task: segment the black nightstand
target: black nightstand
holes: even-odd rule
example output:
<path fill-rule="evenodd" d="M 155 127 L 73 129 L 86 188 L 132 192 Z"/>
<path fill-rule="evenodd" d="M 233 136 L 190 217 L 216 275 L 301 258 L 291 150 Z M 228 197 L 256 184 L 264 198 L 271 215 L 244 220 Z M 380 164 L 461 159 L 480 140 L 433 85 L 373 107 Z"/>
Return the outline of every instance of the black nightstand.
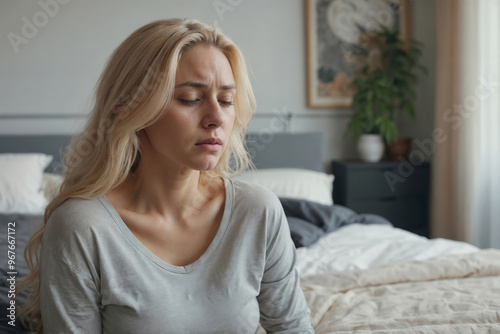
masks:
<path fill-rule="evenodd" d="M 335 178 L 334 183 L 333 196 L 335 204 L 340 204 L 348 207 L 359 213 L 371 213 L 380 215 L 386 218 L 395 226 L 429 238 L 429 205 L 430 183 L 430 164 L 426 162 L 420 162 L 413 164 L 409 162 L 385 162 L 373 163 L 333 161 L 332 165 Z"/>

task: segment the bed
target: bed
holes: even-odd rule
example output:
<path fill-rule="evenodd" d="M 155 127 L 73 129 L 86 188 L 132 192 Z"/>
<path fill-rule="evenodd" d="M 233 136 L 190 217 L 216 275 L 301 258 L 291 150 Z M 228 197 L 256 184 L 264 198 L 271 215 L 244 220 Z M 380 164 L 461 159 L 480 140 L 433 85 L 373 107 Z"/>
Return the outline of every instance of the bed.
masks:
<path fill-rule="evenodd" d="M 297 269 L 301 277 L 301 285 L 311 312 L 311 320 L 317 333 L 493 333 L 500 332 L 500 250 L 482 250 L 465 243 L 442 239 L 428 239 L 394 227 L 385 219 L 375 215 L 359 213 L 334 203 L 332 197 L 334 176 L 324 172 L 323 137 L 317 133 L 256 133 L 248 136 L 247 145 L 257 169 L 237 176 L 245 181 L 259 183 L 274 192 L 282 203 L 297 250 Z M 61 168 L 59 154 L 70 138 L 66 136 L 0 136 L 0 175 L 10 168 L 11 177 L 0 181 L 11 185 L 0 185 L 0 206 L 8 206 L 9 210 L 0 211 L 1 222 L 4 230 L 1 235 L 0 253 L 8 254 L 8 224 L 15 221 L 15 276 L 17 280 L 27 273 L 22 255 L 22 250 L 30 234 L 40 222 L 40 206 L 56 191 Z M 0 298 L 2 306 L 0 333 L 27 333 L 18 322 L 13 326 L 9 325 L 9 295 L 11 271 L 3 259 L 1 269 Z M 15 194 L 18 202 L 37 199 L 26 207 L 26 203 L 5 203 Z M 28 152 L 37 154 L 28 156 L 7 154 Z M 16 295 L 17 302 L 22 302 L 22 296 Z M 264 333 L 260 327 L 257 333 Z"/>

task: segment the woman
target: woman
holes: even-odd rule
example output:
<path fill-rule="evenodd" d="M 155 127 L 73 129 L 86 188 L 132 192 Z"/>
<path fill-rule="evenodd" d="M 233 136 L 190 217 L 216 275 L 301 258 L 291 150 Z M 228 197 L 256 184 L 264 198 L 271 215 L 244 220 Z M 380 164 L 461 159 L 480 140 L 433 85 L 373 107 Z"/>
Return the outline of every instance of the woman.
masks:
<path fill-rule="evenodd" d="M 307 307 L 294 266 L 295 251 L 281 206 L 276 196 L 257 186 L 231 180 L 229 176 L 248 167 L 249 161 L 244 145 L 244 132 L 255 108 L 255 102 L 242 57 L 237 47 L 218 30 L 194 21 L 173 19 L 154 22 L 137 30 L 117 48 L 104 71 L 96 92 L 96 102 L 88 123 L 81 135 L 75 138 L 65 156 L 66 171 L 60 193 L 47 207 L 43 226 L 30 240 L 26 256 L 32 271 L 24 284 L 33 291 L 32 298 L 22 311 L 38 322 L 37 332 L 56 333 L 254 333 L 260 322 L 267 331 L 293 333 L 313 332 Z"/>

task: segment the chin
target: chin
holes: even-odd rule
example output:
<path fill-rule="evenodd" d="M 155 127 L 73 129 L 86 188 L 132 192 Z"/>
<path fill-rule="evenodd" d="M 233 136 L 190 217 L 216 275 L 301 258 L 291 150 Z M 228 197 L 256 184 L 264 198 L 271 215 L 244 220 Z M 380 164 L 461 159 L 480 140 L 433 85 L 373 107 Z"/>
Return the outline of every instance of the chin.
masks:
<path fill-rule="evenodd" d="M 216 161 L 205 161 L 199 164 L 198 164 L 197 168 L 193 168 L 200 171 L 209 171 L 215 168 L 218 162 L 218 160 Z"/>

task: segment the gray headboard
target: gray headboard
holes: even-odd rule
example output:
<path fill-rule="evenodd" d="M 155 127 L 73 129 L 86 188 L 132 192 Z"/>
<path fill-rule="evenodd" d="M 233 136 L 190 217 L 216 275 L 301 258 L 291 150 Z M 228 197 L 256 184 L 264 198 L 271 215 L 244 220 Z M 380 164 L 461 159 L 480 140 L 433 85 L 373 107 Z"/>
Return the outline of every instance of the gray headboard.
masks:
<path fill-rule="evenodd" d="M 323 160 L 323 133 L 273 133 L 264 132 L 260 133 L 250 133 L 247 137 L 247 148 L 257 169 L 270 168 L 299 168 L 320 171 L 324 171 Z"/>
<path fill-rule="evenodd" d="M 320 171 L 324 171 L 323 162 L 323 135 L 320 133 L 278 133 L 260 132 L 247 134 L 247 147 L 257 168 L 300 168 Z M 0 135 L 0 153 L 25 153 L 36 152 L 45 153 L 54 156 L 54 161 L 45 171 L 55 173 L 61 173 L 61 153 L 72 138 L 70 135 Z"/>

